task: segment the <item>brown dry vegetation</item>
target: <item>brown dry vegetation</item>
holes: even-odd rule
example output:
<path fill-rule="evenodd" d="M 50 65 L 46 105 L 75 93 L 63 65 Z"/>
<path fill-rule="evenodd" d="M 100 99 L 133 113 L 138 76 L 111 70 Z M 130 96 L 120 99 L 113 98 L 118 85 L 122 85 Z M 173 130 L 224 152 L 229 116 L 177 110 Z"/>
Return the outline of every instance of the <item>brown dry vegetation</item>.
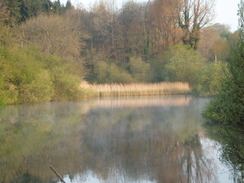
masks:
<path fill-rule="evenodd" d="M 91 84 L 83 83 L 81 84 L 81 88 L 89 88 L 97 94 L 95 95 L 102 96 L 132 96 L 153 95 L 158 95 L 179 94 L 185 94 L 191 92 L 191 89 L 188 83 L 178 82 L 165 82 L 161 83 L 146 83 L 148 84 L 142 83 L 122 84 Z"/>

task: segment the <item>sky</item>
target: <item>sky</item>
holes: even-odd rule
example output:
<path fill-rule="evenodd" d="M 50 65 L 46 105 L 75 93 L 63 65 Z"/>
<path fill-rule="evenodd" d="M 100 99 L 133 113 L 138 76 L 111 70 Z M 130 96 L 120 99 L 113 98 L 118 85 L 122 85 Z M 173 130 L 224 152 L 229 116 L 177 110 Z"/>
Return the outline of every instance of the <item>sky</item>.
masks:
<path fill-rule="evenodd" d="M 217 23 L 225 24 L 230 26 L 230 30 L 233 31 L 237 30 L 238 26 L 238 18 L 237 13 L 238 9 L 238 5 L 240 2 L 240 0 L 216 0 L 215 13 L 215 18 L 214 22 L 219 22 Z"/>
<path fill-rule="evenodd" d="M 215 6 L 215 18 L 212 22 L 212 24 L 217 23 L 219 23 L 224 24 L 229 26 L 231 31 L 233 32 L 233 31 L 237 30 L 238 26 L 238 17 L 237 15 L 238 5 L 241 0 L 214 0 L 216 1 Z M 94 2 L 98 2 L 100 0 L 72 0 L 70 1 L 74 4 L 83 4 L 86 8 L 91 6 Z M 124 3 L 128 0 L 114 0 L 117 4 L 118 7 L 121 7 L 123 3 Z M 134 2 L 145 2 L 148 0 L 134 0 Z M 65 3 L 67 1 L 65 0 L 61 0 L 61 2 Z M 112 0 L 107 0 L 110 1 L 114 1 Z"/>

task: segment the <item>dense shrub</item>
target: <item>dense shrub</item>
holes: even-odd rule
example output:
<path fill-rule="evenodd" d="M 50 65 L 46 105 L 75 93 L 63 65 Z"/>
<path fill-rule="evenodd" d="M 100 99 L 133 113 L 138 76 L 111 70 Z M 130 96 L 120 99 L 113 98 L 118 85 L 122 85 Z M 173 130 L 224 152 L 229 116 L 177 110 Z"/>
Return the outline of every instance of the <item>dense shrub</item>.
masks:
<path fill-rule="evenodd" d="M 143 82 L 147 82 L 151 81 L 150 64 L 145 62 L 139 57 L 131 57 L 128 63 L 127 63 L 122 67 L 116 64 L 108 62 L 109 61 L 103 61 L 97 62 L 99 61 L 95 60 L 92 66 L 93 67 L 88 77 L 88 80 L 93 83 L 122 83 Z"/>
<path fill-rule="evenodd" d="M 131 57 L 130 59 L 129 66 L 129 70 L 132 76 L 136 81 L 141 82 L 147 82 L 151 81 L 150 68 L 150 64 L 146 63 L 139 57 Z"/>
<path fill-rule="evenodd" d="M 177 81 L 188 82 L 192 85 L 196 84 L 196 80 L 198 73 L 204 64 L 204 60 L 205 60 L 200 54 L 200 53 L 194 50 L 188 46 L 180 45 L 176 45 L 174 46 L 173 46 L 167 51 L 166 52 L 163 60 L 165 64 L 163 69 L 162 70 L 165 80 L 173 81 Z"/>
<path fill-rule="evenodd" d="M 98 83 L 130 83 L 134 81 L 134 80 L 129 73 L 125 71 L 125 70 L 114 64 L 109 64 L 105 62 L 98 62 L 94 67 L 94 78 L 93 82 Z"/>
<path fill-rule="evenodd" d="M 40 52 L 36 49 L 26 49 L 22 50 L 2 48 L 0 52 L 0 104 L 29 103 L 43 102 L 53 100 L 74 100 L 80 98 L 82 94 L 82 91 L 80 91 L 79 87 L 81 79 L 77 74 L 79 68 L 71 65 L 65 62 L 65 58 L 61 58 L 57 56 L 47 55 Z"/>
<path fill-rule="evenodd" d="M 162 59 L 155 57 L 156 58 L 151 58 L 150 61 L 150 69 L 151 81 L 154 82 L 160 82 L 165 81 L 166 78 L 164 77 L 166 76 L 164 66 L 165 64 Z"/>
<path fill-rule="evenodd" d="M 68 73 L 61 69 L 54 69 L 52 74 L 53 78 L 52 79 L 54 90 L 54 94 L 52 98 L 54 100 L 76 100 L 82 97 L 82 93 L 79 89 L 79 87 L 81 79 L 77 76 L 70 73 Z"/>
<path fill-rule="evenodd" d="M 211 95 L 215 95 L 219 94 L 221 88 L 221 84 L 225 78 L 228 74 L 227 64 L 223 62 L 219 61 L 217 62 L 211 62 L 204 65 L 199 72 L 197 78 L 196 84 L 193 89 L 195 93 L 202 96 L 206 95 L 207 96 Z"/>
<path fill-rule="evenodd" d="M 53 95 L 53 90 L 54 90 L 50 75 L 48 71 L 47 70 L 43 70 L 35 76 L 35 79 L 33 80 L 28 84 L 21 84 L 19 87 L 19 102 L 23 103 L 44 102 L 49 101 L 52 99 Z"/>

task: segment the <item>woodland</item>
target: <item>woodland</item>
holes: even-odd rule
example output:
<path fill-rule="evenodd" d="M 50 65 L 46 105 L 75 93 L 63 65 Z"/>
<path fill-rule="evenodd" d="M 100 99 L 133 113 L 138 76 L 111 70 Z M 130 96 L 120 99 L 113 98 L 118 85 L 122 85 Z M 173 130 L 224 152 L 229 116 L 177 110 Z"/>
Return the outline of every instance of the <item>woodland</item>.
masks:
<path fill-rule="evenodd" d="M 189 83 L 194 94 L 203 96 L 218 95 L 223 81 L 229 72 L 228 65 L 231 51 L 240 38 L 240 31 L 231 32 L 228 26 L 220 24 L 210 24 L 214 17 L 214 0 L 156 0 L 143 3 L 128 1 L 122 7 L 118 8 L 114 1 L 100 1 L 88 9 L 81 6 L 75 6 L 69 1 L 65 4 L 61 4 L 60 1 L 40 0 L 0 0 L 0 101 L 1 105 L 21 103 L 33 103 L 60 100 L 76 100 L 89 95 L 89 91 L 79 88 L 82 81 L 94 84 L 104 84 L 117 83 L 121 84 L 138 83 L 183 82 Z"/>

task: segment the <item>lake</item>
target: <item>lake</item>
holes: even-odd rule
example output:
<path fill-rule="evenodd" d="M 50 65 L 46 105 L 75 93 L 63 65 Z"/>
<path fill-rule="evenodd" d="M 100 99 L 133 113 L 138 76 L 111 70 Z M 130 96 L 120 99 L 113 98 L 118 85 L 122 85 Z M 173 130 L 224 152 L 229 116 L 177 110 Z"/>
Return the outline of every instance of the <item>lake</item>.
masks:
<path fill-rule="evenodd" d="M 210 99 L 206 98 L 197 98 L 189 96 L 160 96 L 158 97 L 108 98 L 88 100 L 80 102 L 58 102 L 42 104 L 9 106 L 0 109 L 0 183 L 38 183 L 45 182 L 52 183 L 61 182 L 55 172 L 67 183 L 168 183 L 202 183 L 210 182 L 231 183 L 233 180 L 230 167 L 220 161 L 220 144 L 209 137 L 207 131 L 203 126 L 202 111 Z"/>

